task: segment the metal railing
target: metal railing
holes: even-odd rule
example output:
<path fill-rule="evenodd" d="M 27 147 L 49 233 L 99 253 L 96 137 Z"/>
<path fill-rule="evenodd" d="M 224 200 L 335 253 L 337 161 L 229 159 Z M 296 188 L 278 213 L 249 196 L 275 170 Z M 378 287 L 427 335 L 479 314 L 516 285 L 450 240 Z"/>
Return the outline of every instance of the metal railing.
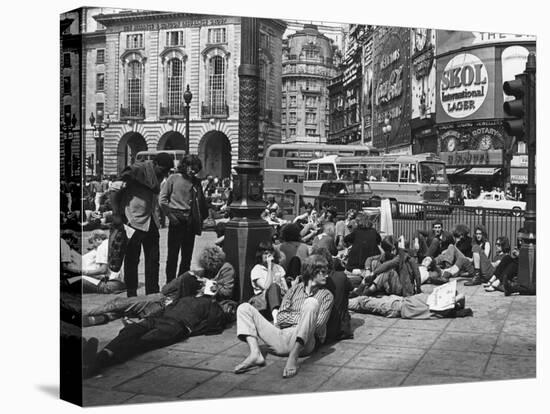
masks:
<path fill-rule="evenodd" d="M 159 109 L 159 118 L 161 119 L 172 118 L 176 118 L 185 119 L 186 113 L 186 109 L 185 105 L 182 101 L 181 103 L 171 104 L 173 105 L 164 106 L 161 102 Z"/>
<path fill-rule="evenodd" d="M 393 233 L 397 236 L 403 235 L 407 240 L 411 240 L 418 229 L 430 230 L 434 220 L 439 219 L 442 223 L 444 230 L 452 232 L 456 225 L 463 224 L 470 229 L 470 237 L 474 235 L 474 229 L 477 224 L 483 224 L 487 231 L 489 241 L 493 244 L 499 236 L 507 236 L 512 246 L 516 245 L 517 232 L 524 224 L 523 213 L 509 209 L 479 208 L 466 207 L 462 205 L 453 205 L 434 203 L 414 203 L 398 202 L 391 204 L 392 211 Z M 263 197 L 267 200 L 268 196 L 273 196 L 283 212 L 283 218 L 290 219 L 303 212 L 306 204 L 303 196 L 290 192 L 285 193 L 277 192 L 266 192 Z M 316 209 L 320 209 L 325 201 L 337 208 L 339 216 L 343 217 L 346 211 L 353 208 L 359 211 L 368 206 L 363 199 L 343 199 L 336 202 L 332 199 L 325 197 L 315 197 L 313 203 Z"/>
<path fill-rule="evenodd" d="M 229 108 L 227 104 L 206 104 L 202 103 L 201 108 L 201 117 L 205 118 L 206 117 L 229 117 Z"/>
<path fill-rule="evenodd" d="M 120 108 L 120 119 L 123 120 L 132 119 L 136 119 L 141 120 L 145 118 L 145 107 L 142 105 L 136 105 L 125 107 L 121 105 Z"/>

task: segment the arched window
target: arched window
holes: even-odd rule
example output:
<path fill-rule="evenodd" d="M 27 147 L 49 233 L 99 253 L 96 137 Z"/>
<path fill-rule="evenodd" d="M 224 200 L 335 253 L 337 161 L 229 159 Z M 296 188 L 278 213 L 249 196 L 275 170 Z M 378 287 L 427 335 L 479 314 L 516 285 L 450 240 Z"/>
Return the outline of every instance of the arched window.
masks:
<path fill-rule="evenodd" d="M 215 56 L 211 58 L 209 66 L 209 84 L 208 95 L 210 110 L 211 115 L 226 115 L 225 94 L 225 61 L 223 57 L 219 56 Z"/>
<path fill-rule="evenodd" d="M 143 65 L 138 61 L 134 60 L 129 63 L 127 69 L 126 105 L 128 109 L 128 116 L 144 116 L 142 109 L 143 107 Z"/>
<path fill-rule="evenodd" d="M 184 108 L 182 103 L 184 71 L 182 59 L 174 58 L 168 62 L 167 67 L 166 91 L 167 95 L 168 110 L 170 115 L 183 115 L 183 110 Z"/>

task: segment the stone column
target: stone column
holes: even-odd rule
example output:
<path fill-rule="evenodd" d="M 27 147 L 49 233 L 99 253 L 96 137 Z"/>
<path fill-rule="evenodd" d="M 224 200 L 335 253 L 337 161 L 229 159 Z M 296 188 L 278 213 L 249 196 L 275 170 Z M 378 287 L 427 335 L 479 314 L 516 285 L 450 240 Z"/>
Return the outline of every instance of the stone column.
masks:
<path fill-rule="evenodd" d="M 272 229 L 260 216 L 265 207 L 263 199 L 263 181 L 260 173 L 261 169 L 258 154 L 258 81 L 259 77 L 258 54 L 258 40 L 259 34 L 257 18 L 242 17 L 241 22 L 241 59 L 239 70 L 239 157 L 236 168 L 237 174 L 234 178 L 233 187 L 233 202 L 230 208 L 235 217 L 227 224 L 225 232 L 224 247 L 228 260 L 236 269 L 235 298 L 240 301 L 247 301 L 253 294 L 250 278 L 250 272 L 255 263 L 255 255 L 258 244 L 271 239 Z"/>

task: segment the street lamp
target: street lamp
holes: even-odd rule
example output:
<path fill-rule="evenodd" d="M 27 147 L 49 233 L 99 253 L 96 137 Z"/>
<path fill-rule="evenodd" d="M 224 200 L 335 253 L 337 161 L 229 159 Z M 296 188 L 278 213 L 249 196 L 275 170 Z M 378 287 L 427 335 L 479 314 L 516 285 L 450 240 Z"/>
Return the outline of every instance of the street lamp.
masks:
<path fill-rule="evenodd" d="M 382 127 L 382 131 L 385 137 L 385 143 L 386 147 L 385 152 L 387 154 L 389 150 L 388 151 L 389 143 L 389 139 L 392 128 L 390 124 L 390 119 L 387 115 L 384 121 L 384 126 Z"/>
<path fill-rule="evenodd" d="M 104 122 L 103 111 L 98 110 L 96 114 L 97 118 L 97 123 L 93 111 L 91 114 L 89 120 L 92 127 L 94 131 L 94 137 L 96 140 L 96 174 L 101 178 L 103 175 L 104 158 L 103 155 L 103 141 L 102 132 L 109 127 L 108 123 Z"/>
<path fill-rule="evenodd" d="M 186 139 L 185 148 L 186 154 L 189 154 L 190 136 L 189 128 L 190 122 L 190 103 L 192 99 L 193 96 L 190 90 L 189 84 L 188 83 L 185 91 L 183 95 L 184 100 L 186 104 Z"/>
<path fill-rule="evenodd" d="M 67 180 L 70 179 L 72 168 L 72 147 L 73 131 L 76 125 L 77 121 L 75 114 L 72 114 L 72 118 L 70 112 L 66 112 L 64 116 L 64 120 L 61 124 L 61 130 L 65 133 L 64 146 L 64 164 L 65 176 Z"/>

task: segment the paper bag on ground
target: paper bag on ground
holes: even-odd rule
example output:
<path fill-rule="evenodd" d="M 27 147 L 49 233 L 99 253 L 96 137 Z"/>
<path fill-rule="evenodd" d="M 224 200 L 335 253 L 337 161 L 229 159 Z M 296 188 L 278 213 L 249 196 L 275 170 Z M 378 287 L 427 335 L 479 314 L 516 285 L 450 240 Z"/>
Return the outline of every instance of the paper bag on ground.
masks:
<path fill-rule="evenodd" d="M 456 290 L 456 279 L 443 285 L 436 287 L 433 291 L 428 297 L 427 302 L 430 310 L 435 311 L 442 311 L 454 308 L 455 304 Z"/>

